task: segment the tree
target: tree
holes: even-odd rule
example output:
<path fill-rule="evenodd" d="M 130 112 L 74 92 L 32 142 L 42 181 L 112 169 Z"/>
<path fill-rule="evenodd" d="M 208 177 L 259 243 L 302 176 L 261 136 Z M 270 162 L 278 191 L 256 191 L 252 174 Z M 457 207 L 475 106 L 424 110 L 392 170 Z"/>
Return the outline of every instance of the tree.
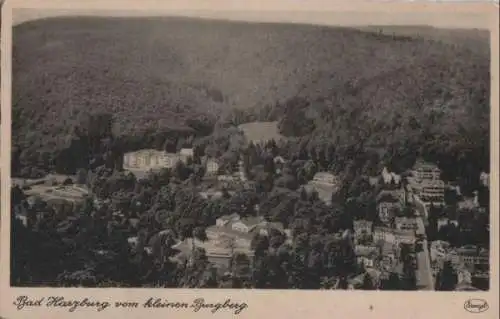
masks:
<path fill-rule="evenodd" d="M 208 239 L 206 233 L 206 231 L 204 227 L 195 227 L 193 231 L 193 238 L 195 238 L 201 241 L 205 241 Z"/>
<path fill-rule="evenodd" d="M 452 291 L 454 290 L 457 283 L 458 279 L 457 275 L 450 261 L 445 261 L 442 268 L 438 273 L 436 277 L 436 290 L 445 291 Z"/>
<path fill-rule="evenodd" d="M 399 276 L 395 273 L 391 272 L 389 275 L 388 279 L 382 281 L 382 287 L 381 285 L 382 290 L 389 290 L 393 291 L 397 290 L 401 290 L 401 282 Z"/>
<path fill-rule="evenodd" d="M 374 290 L 375 288 L 372 277 L 370 274 L 366 273 L 365 274 L 363 278 L 363 282 L 361 288 L 363 290 Z"/>
<path fill-rule="evenodd" d="M 80 185 L 86 185 L 88 180 L 88 173 L 86 169 L 82 168 L 80 168 L 79 170 L 78 168 L 76 175 L 77 175 L 76 179 L 76 183 Z"/>

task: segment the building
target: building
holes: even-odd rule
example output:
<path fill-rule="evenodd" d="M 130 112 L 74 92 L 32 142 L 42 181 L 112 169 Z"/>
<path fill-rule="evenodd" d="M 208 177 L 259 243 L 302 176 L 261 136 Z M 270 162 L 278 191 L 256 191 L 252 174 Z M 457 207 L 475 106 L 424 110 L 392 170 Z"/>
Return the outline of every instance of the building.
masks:
<path fill-rule="evenodd" d="M 436 261 L 438 265 L 439 264 L 440 264 L 447 258 L 448 252 L 450 249 L 450 243 L 443 241 L 437 240 L 439 241 L 435 241 L 431 242 L 430 247 L 430 257 L 431 261 Z"/>
<path fill-rule="evenodd" d="M 354 233 L 356 238 L 360 238 L 364 236 L 371 236 L 372 234 L 372 230 L 373 222 L 364 220 L 355 220 L 354 222 L 353 220 L 353 225 Z"/>
<path fill-rule="evenodd" d="M 482 266 L 489 265 L 489 251 L 485 249 L 482 249 L 474 245 L 468 245 L 448 251 L 448 257 L 455 266 L 464 265 L 468 267 Z"/>
<path fill-rule="evenodd" d="M 332 194 L 336 192 L 339 189 L 335 186 L 337 185 L 322 183 L 317 183 L 313 181 L 310 181 L 309 183 L 305 185 L 303 189 L 309 194 L 315 193 L 317 194 L 319 199 L 325 203 L 325 205 L 331 205 L 332 198 Z"/>
<path fill-rule="evenodd" d="M 314 183 L 331 185 L 334 186 L 338 185 L 338 180 L 336 176 L 328 172 L 319 172 L 314 175 L 312 183 L 313 182 Z"/>
<path fill-rule="evenodd" d="M 457 284 L 455 287 L 455 291 L 478 291 L 481 290 L 473 286 L 473 276 L 470 268 L 468 268 L 464 266 L 456 268 L 457 278 Z"/>
<path fill-rule="evenodd" d="M 480 175 L 480 181 L 483 186 L 488 187 L 489 187 L 489 174 L 485 172 L 482 172 Z"/>
<path fill-rule="evenodd" d="M 414 166 L 411 172 L 412 176 L 408 177 L 408 183 L 411 189 L 411 194 L 415 197 L 414 201 L 421 201 L 427 208 L 432 203 L 439 206 L 444 205 L 445 183 L 440 179 L 441 171 L 435 164 L 426 162 L 419 160 Z"/>
<path fill-rule="evenodd" d="M 218 191 L 213 189 L 208 189 L 210 190 L 200 192 L 198 193 L 202 198 L 207 199 L 217 199 L 223 197 L 224 193 L 222 191 Z"/>
<path fill-rule="evenodd" d="M 448 218 L 444 217 L 442 217 L 437 220 L 437 230 L 439 231 L 442 227 L 447 226 L 452 224 L 457 227 L 459 227 L 459 224 L 457 220 L 452 220 Z"/>
<path fill-rule="evenodd" d="M 384 167 L 381 174 L 382 179 L 384 183 L 384 184 L 389 185 L 391 184 L 396 186 L 400 185 L 401 181 L 401 176 L 393 172 L 389 172 L 389 170 L 385 167 Z"/>
<path fill-rule="evenodd" d="M 394 225 L 397 230 L 408 231 L 416 231 L 418 228 L 417 218 L 400 217 L 395 217 L 394 220 Z"/>
<path fill-rule="evenodd" d="M 215 227 L 209 227 L 210 231 L 235 235 L 244 234 L 249 234 L 256 235 L 254 234 L 266 235 L 264 236 L 270 235 L 271 231 L 274 230 L 278 231 L 284 234 L 286 234 L 283 224 L 276 222 L 270 222 L 266 221 L 264 217 L 247 217 L 241 218 L 238 214 L 234 213 L 236 214 L 226 215 L 221 217 L 217 219 Z"/>
<path fill-rule="evenodd" d="M 277 174 L 281 174 L 283 171 L 284 166 L 285 168 L 286 160 L 281 156 L 277 156 L 273 158 L 273 160 L 275 167 L 275 173 Z"/>
<path fill-rule="evenodd" d="M 167 153 L 164 151 L 159 151 L 151 149 L 147 149 L 134 152 L 129 152 L 124 154 L 124 160 L 123 165 L 125 169 L 148 169 L 169 168 L 173 168 L 180 159 L 180 158 L 177 154 Z"/>
<path fill-rule="evenodd" d="M 230 215 L 225 215 L 220 217 L 216 219 L 216 226 L 221 227 L 223 227 L 230 223 L 237 221 L 241 218 L 240 217 L 238 214 L 235 213 Z"/>
<path fill-rule="evenodd" d="M 217 175 L 220 166 L 217 160 L 213 158 L 209 158 L 205 160 L 206 174 L 208 175 L 212 175 L 210 176 Z"/>
<path fill-rule="evenodd" d="M 180 149 L 179 154 L 182 158 L 186 159 L 190 157 L 193 158 L 194 154 L 194 152 L 192 148 L 181 148 L 181 151 Z"/>
<path fill-rule="evenodd" d="M 404 203 L 404 191 L 398 190 L 382 190 L 377 196 L 376 200 L 377 202 L 377 212 L 380 220 L 385 224 L 389 224 L 398 212 L 402 211 Z"/>
<path fill-rule="evenodd" d="M 367 268 L 371 268 L 375 267 L 375 265 L 376 261 L 379 256 L 380 250 L 378 247 L 374 246 L 355 245 L 355 253 L 357 260 L 358 264 L 362 265 Z"/>
<path fill-rule="evenodd" d="M 418 160 L 415 164 L 413 168 L 412 173 L 415 178 L 416 179 L 420 181 L 427 180 L 440 180 L 441 172 L 441 170 L 435 164 L 426 162 L 422 160 Z"/>
<path fill-rule="evenodd" d="M 439 205 L 444 205 L 445 183 L 441 180 L 422 180 L 424 181 L 411 180 L 410 184 L 415 194 L 425 203 L 433 203 Z"/>
<path fill-rule="evenodd" d="M 389 242 L 387 243 L 393 244 L 397 246 L 400 244 L 405 244 L 414 245 L 416 241 L 416 235 L 415 231 L 411 231 L 399 230 L 391 228 L 385 227 L 375 227 L 373 233 L 373 239 L 375 242 L 380 241 Z"/>
<path fill-rule="evenodd" d="M 251 248 L 251 241 L 256 234 L 269 236 L 272 230 L 276 230 L 286 234 L 286 231 L 281 223 L 269 222 L 261 217 L 241 217 L 236 214 L 222 216 L 216 220 L 216 225 L 206 228 L 207 240 L 205 241 L 187 239 L 173 247 L 183 252 L 189 254 L 193 247 L 199 247 L 205 249 L 209 261 L 218 265 L 226 267 L 228 266 L 232 257 L 236 253 L 242 253 L 248 256 L 251 261 L 253 257 L 253 251 Z"/>
<path fill-rule="evenodd" d="M 263 218 L 255 217 L 248 217 L 246 218 L 240 219 L 232 223 L 231 228 L 236 231 L 247 233 L 251 232 L 256 226 L 265 221 Z"/>
<path fill-rule="evenodd" d="M 393 172 L 391 172 L 392 178 L 393 183 L 396 185 L 400 185 L 401 181 L 401 176 L 397 174 L 396 174 Z"/>
<path fill-rule="evenodd" d="M 388 184 L 392 182 L 392 176 L 386 167 L 384 167 L 381 174 L 384 184 Z"/>

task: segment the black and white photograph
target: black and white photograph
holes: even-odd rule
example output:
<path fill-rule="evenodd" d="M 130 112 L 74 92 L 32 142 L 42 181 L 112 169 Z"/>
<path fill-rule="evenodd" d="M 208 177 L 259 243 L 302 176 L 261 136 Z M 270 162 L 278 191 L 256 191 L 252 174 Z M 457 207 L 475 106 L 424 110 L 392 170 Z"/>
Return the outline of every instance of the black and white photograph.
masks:
<path fill-rule="evenodd" d="M 114 13 L 46 12 L 39 9 L 13 9 L 10 171 L 10 286 L 33 288 L 195 288 L 321 290 L 482 292 L 490 290 L 490 134 L 491 58 L 490 29 L 465 23 L 452 25 L 440 24 L 439 15 L 420 21 L 400 17 L 395 23 L 367 22 L 366 13 L 315 13 L 330 20 L 287 18 L 287 14 L 216 12 L 202 14 Z"/>

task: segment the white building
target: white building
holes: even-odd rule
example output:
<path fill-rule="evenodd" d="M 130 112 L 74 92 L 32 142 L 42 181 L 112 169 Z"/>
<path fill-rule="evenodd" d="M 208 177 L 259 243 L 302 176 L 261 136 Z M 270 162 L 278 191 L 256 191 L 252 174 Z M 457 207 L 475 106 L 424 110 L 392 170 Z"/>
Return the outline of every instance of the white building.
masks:
<path fill-rule="evenodd" d="M 220 167 L 217 160 L 213 158 L 208 158 L 205 163 L 206 169 L 206 174 L 209 175 L 216 175 L 218 172 Z"/>
<path fill-rule="evenodd" d="M 324 184 L 328 184 L 333 186 L 337 184 L 338 182 L 337 178 L 332 174 L 328 172 L 319 172 L 314 175 L 313 180 L 314 183 Z"/>

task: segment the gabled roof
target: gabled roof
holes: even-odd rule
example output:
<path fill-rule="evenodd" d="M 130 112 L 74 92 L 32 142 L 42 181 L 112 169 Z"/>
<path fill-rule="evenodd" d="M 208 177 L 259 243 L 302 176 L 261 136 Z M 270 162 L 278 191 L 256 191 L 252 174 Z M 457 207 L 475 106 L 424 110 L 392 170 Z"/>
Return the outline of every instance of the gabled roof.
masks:
<path fill-rule="evenodd" d="M 185 156 L 193 156 L 194 151 L 193 150 L 192 148 L 182 148 L 179 153 L 180 155 Z"/>
<path fill-rule="evenodd" d="M 218 218 L 219 219 L 226 221 L 232 220 L 234 219 L 238 219 L 240 218 L 239 214 L 235 213 L 234 213 L 230 215 L 224 215 Z"/>
<path fill-rule="evenodd" d="M 421 160 L 417 160 L 417 161 L 413 167 L 413 169 L 417 170 L 418 169 L 425 169 L 429 170 L 440 171 L 439 167 L 434 163 L 423 161 L 425 160 L 419 159 Z"/>
<path fill-rule="evenodd" d="M 335 175 L 329 172 L 318 172 L 314 175 L 313 179 L 320 178 L 320 179 L 325 178 L 335 178 Z"/>

